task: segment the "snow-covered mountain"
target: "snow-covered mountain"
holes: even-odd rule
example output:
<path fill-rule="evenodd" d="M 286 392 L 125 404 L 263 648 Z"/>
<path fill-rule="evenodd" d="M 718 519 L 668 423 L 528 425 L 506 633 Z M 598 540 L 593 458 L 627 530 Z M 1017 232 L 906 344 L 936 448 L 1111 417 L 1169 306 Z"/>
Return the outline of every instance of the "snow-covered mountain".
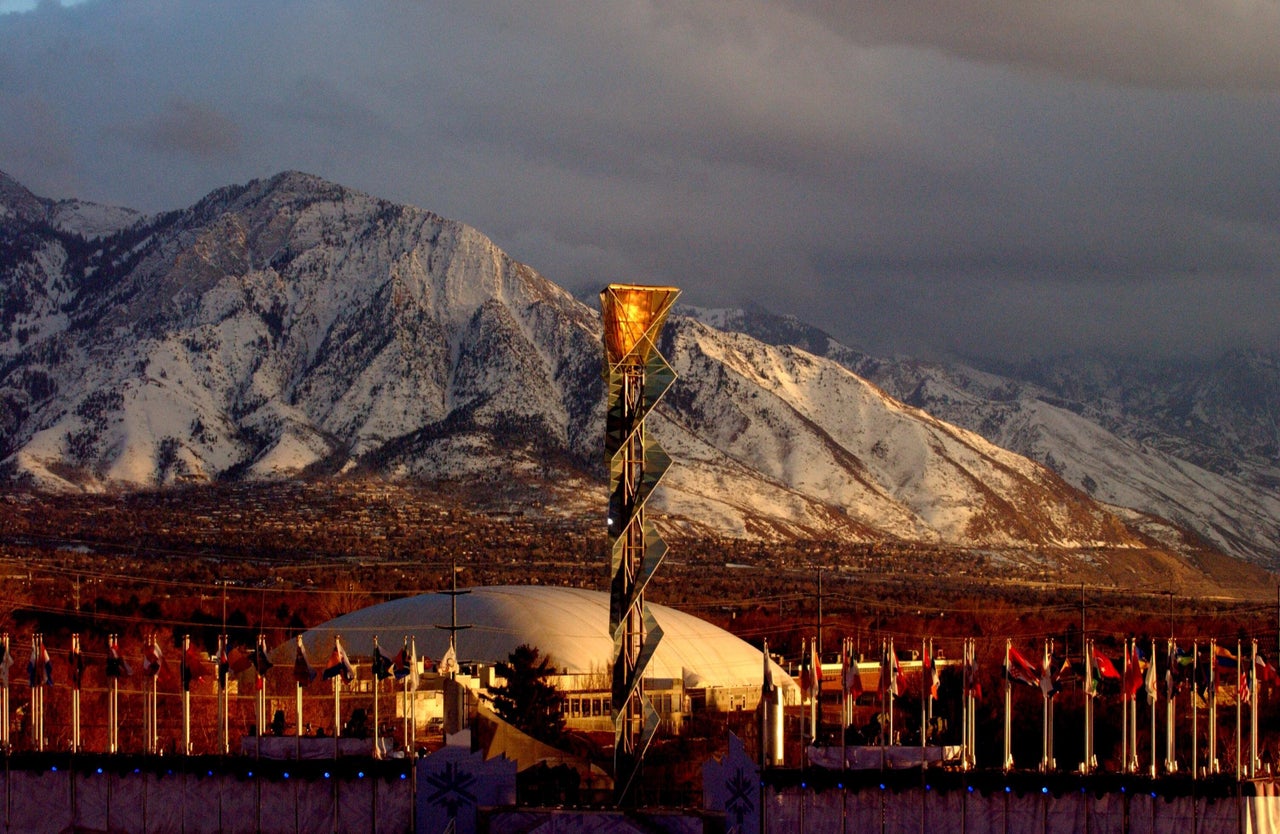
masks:
<path fill-rule="evenodd" d="M 390 203 L 306 175 L 289 173 L 214 192 L 189 209 L 152 217 L 39 199 L 0 174 L 0 413 L 0 455 L 5 476 L 52 489 L 135 488 L 223 478 L 275 478 L 351 471 L 490 484 L 496 493 L 520 482 L 534 485 L 547 505 L 580 513 L 601 506 L 603 397 L 598 314 L 523 264 L 513 261 L 476 230 L 419 209 Z M 659 410 L 655 432 L 677 460 L 658 495 L 669 526 L 703 534 L 902 542 L 974 548 L 1145 550 L 1155 544 L 1131 517 L 1090 498 L 1049 468 L 891 396 L 856 373 L 853 352 L 830 345 L 775 344 L 677 316 L 664 333 L 664 349 L 681 377 Z M 1076 436 L 1106 465 L 1112 450 L 1080 426 Z M 1108 486 L 1103 498 L 1130 497 Z"/>
<path fill-rule="evenodd" d="M 1104 361 L 1069 358 L 991 373 L 964 364 L 876 358 L 841 344 L 823 332 L 791 318 L 744 310 L 691 310 L 699 319 L 776 344 L 795 345 L 840 363 L 901 400 L 949 422 L 975 431 L 991 442 L 1044 464 L 1075 486 L 1103 502 L 1163 518 L 1193 532 L 1222 551 L 1250 561 L 1275 565 L 1280 553 L 1280 357 L 1238 351 L 1211 362 L 1158 363 L 1116 359 Z"/>

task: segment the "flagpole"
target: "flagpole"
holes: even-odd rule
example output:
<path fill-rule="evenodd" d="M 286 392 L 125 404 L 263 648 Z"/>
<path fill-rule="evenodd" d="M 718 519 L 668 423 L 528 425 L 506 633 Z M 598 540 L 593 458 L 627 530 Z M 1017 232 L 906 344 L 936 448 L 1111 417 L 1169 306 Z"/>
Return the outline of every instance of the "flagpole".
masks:
<path fill-rule="evenodd" d="M 1257 775 L 1258 751 L 1258 717 L 1259 693 L 1257 685 L 1257 640 L 1253 639 L 1251 645 L 1251 660 L 1249 674 L 1250 712 L 1250 757 L 1248 771 L 1249 777 L 1254 779 Z"/>
<path fill-rule="evenodd" d="M 927 710 L 929 681 L 926 676 L 926 667 L 931 659 L 926 639 L 922 637 L 921 695 L 921 729 L 920 736 L 921 758 L 921 766 L 924 767 L 926 762 L 925 753 L 928 722 Z"/>
<path fill-rule="evenodd" d="M 340 731 L 341 723 L 341 710 L 340 705 L 341 699 L 340 684 L 341 674 L 335 674 L 332 678 L 333 682 L 334 724 L 334 755 L 335 761 L 339 756 L 339 740 L 341 735 Z M 335 636 L 334 647 L 335 645 L 335 653 L 338 653 L 340 642 L 340 636 Z"/>
<path fill-rule="evenodd" d="M 1176 642 L 1171 638 L 1167 645 L 1166 700 L 1166 758 L 1165 767 L 1166 773 L 1173 774 L 1177 769 L 1175 750 L 1176 743 L 1175 734 L 1175 703 L 1176 699 L 1175 684 Z"/>
<path fill-rule="evenodd" d="M 402 740 L 405 747 L 406 756 L 412 759 L 414 754 L 410 741 L 409 729 L 408 688 L 408 677 L 406 673 L 400 681 L 401 685 L 400 695 L 402 719 Z M 400 656 L 407 665 L 408 649 L 408 639 L 406 634 L 403 640 Z"/>
<path fill-rule="evenodd" d="M 1153 779 L 1157 774 L 1157 738 L 1156 717 L 1158 697 L 1158 684 L 1155 688 L 1148 687 L 1148 695 L 1151 724 L 1151 752 L 1149 774 Z M 1158 679 L 1158 674 L 1156 670 L 1156 641 L 1152 637 L 1150 652 L 1150 666 L 1149 679 L 1154 685 Z"/>
<path fill-rule="evenodd" d="M 879 742 L 881 747 L 882 771 L 887 766 L 886 735 L 891 725 L 887 707 L 889 703 L 890 679 L 892 672 L 891 664 L 889 660 L 889 646 L 888 641 L 882 638 L 880 666 L 880 684 L 879 688 L 881 715 L 879 730 Z"/>
<path fill-rule="evenodd" d="M 1042 709 L 1042 757 L 1039 768 L 1042 773 L 1048 772 L 1051 753 L 1050 724 L 1050 701 L 1045 677 L 1049 672 L 1049 642 L 1047 638 L 1043 640 L 1041 677 Z"/>
<path fill-rule="evenodd" d="M 147 703 L 149 708 L 148 712 L 147 727 L 146 752 L 152 754 L 157 753 L 157 734 L 158 724 L 157 720 L 158 700 L 158 682 L 159 672 L 158 667 L 154 674 L 150 674 L 150 684 Z M 149 639 L 153 654 L 158 646 L 154 632 L 152 632 Z"/>
<path fill-rule="evenodd" d="M 32 648 L 30 677 L 31 687 L 32 719 L 32 735 L 33 747 L 38 751 L 44 751 L 44 680 L 40 650 L 43 646 L 41 633 L 35 633 L 32 639 Z"/>
<path fill-rule="evenodd" d="M 967 653 L 965 659 L 965 667 L 963 671 L 964 707 L 964 738 L 965 754 L 963 764 L 965 771 L 976 767 L 976 654 L 976 641 L 972 638 L 966 638 L 964 648 Z"/>
<path fill-rule="evenodd" d="M 1236 716 L 1236 776 L 1238 781 L 1243 775 L 1242 751 L 1242 711 L 1243 707 L 1239 683 L 1240 661 L 1242 655 L 1241 642 L 1238 638 L 1236 655 L 1237 669 L 1237 679 L 1235 688 Z"/>
<path fill-rule="evenodd" d="M 1193 781 L 1199 778 L 1198 767 L 1198 701 L 1199 697 L 1198 688 L 1198 641 L 1193 640 L 1192 661 L 1192 681 L 1190 703 L 1192 728 L 1191 737 L 1191 773 Z"/>
<path fill-rule="evenodd" d="M 81 733 L 80 694 L 81 677 L 76 668 L 71 668 L 68 673 L 73 676 L 73 687 L 71 699 L 72 713 L 72 752 L 79 752 L 81 745 L 80 737 Z M 71 637 L 71 648 L 72 654 L 77 660 L 75 664 L 68 664 L 74 666 L 78 664 L 80 654 L 79 633 L 73 633 Z M 3 720 L 8 720 L 6 714 Z"/>
<path fill-rule="evenodd" d="M 262 746 L 261 742 L 267 731 L 266 710 L 265 676 L 263 672 L 262 659 L 265 653 L 265 636 L 261 631 L 258 636 L 255 652 L 255 708 L 257 719 L 256 757 L 261 758 Z"/>
<path fill-rule="evenodd" d="M 1093 749 L 1093 703 L 1097 695 L 1093 673 L 1092 650 L 1092 640 L 1086 638 L 1082 644 L 1083 658 L 1083 672 L 1082 689 L 1084 693 L 1084 722 L 1083 729 L 1084 735 L 1083 742 L 1084 756 L 1081 765 L 1081 773 L 1086 775 L 1092 773 Z"/>
<path fill-rule="evenodd" d="M 1129 772 L 1137 773 L 1139 766 L 1139 754 L 1137 742 L 1137 723 L 1138 719 L 1137 696 L 1136 690 L 1131 697 L 1131 713 L 1129 725 L 1130 737 L 1129 747 L 1131 758 L 1131 766 Z M 1141 670 L 1139 662 L 1136 637 L 1131 639 L 1131 660 L 1134 666 L 1134 675 L 1140 674 Z"/>
<path fill-rule="evenodd" d="M 374 759 L 381 759 L 381 732 L 379 720 L 379 691 L 380 681 L 377 668 L 373 668 L 372 672 L 374 741 Z M 373 637 L 375 657 L 379 651 L 378 638 L 376 633 Z"/>
<path fill-rule="evenodd" d="M 296 755 L 297 759 L 301 760 L 301 740 L 303 733 L 303 688 L 305 684 L 299 671 L 299 663 L 295 656 L 294 670 L 295 688 L 295 697 Z M 301 634 L 295 636 L 296 644 L 296 651 L 300 653 L 304 652 Z M 335 726 L 335 735 L 337 730 Z"/>
<path fill-rule="evenodd" d="M 110 675 L 110 684 L 108 702 L 108 752 L 112 754 L 118 752 L 118 720 L 119 716 L 118 707 L 118 686 L 119 674 Z M 108 658 L 112 659 L 113 654 L 118 655 L 117 635 L 111 634 L 109 638 Z M 123 658 L 117 658 L 117 664 L 121 662 Z"/>
<path fill-rule="evenodd" d="M 1121 698 L 1122 704 L 1122 772 L 1127 773 L 1131 772 L 1129 742 L 1129 695 L 1128 691 L 1130 683 L 1130 640 L 1126 637 L 1124 641 L 1123 655 L 1124 655 Z"/>
<path fill-rule="evenodd" d="M 1006 643 L 1004 661 L 1004 682 L 1005 686 L 1004 727 L 1003 772 L 1008 773 L 1012 766 L 1011 735 L 1012 724 L 1011 719 L 1011 681 L 1009 673 L 1011 640 L 1007 638 Z"/>
<path fill-rule="evenodd" d="M 225 756 L 229 754 L 229 691 L 228 680 L 229 670 L 227 666 L 228 658 L 228 635 L 224 632 L 219 635 L 218 647 L 218 679 L 219 683 L 218 698 L 218 727 L 219 731 L 218 746 L 220 753 Z"/>
<path fill-rule="evenodd" d="M 1211 774 L 1217 774 L 1220 768 L 1217 753 L 1217 649 L 1215 640 L 1210 640 L 1209 649 L 1209 664 L 1210 662 L 1208 701 L 1208 759 L 1206 766 Z"/>
<path fill-rule="evenodd" d="M 0 700 L 0 754 L 7 754 L 10 747 L 10 724 L 9 669 L 12 665 L 12 659 L 9 633 L 5 632 L 0 635 L 0 647 L 3 655 L 0 659 Z"/>
<path fill-rule="evenodd" d="M 184 634 L 182 644 L 181 674 L 183 683 L 182 700 L 182 755 L 187 756 L 191 755 L 191 743 L 190 722 L 191 718 L 190 699 L 190 685 L 191 671 L 189 667 L 187 654 L 190 649 L 190 639 L 189 634 Z"/>
<path fill-rule="evenodd" d="M 889 649 L 890 671 L 891 678 L 888 701 L 889 705 L 888 715 L 889 727 L 889 735 L 888 742 L 890 746 L 896 744 L 896 739 L 894 731 L 894 707 L 897 684 L 898 664 L 892 635 L 889 639 Z"/>
<path fill-rule="evenodd" d="M 407 679 L 410 683 L 410 703 L 409 716 L 410 738 L 416 752 L 416 717 L 418 678 L 418 657 L 416 653 L 416 634 L 409 637 L 410 651 L 410 671 Z"/>

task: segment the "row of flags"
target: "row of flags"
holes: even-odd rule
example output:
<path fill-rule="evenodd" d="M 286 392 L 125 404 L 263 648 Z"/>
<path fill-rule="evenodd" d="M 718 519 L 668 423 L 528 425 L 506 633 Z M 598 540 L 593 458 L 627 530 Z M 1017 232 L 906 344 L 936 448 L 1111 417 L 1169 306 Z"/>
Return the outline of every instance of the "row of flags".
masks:
<path fill-rule="evenodd" d="M 237 645 L 229 650 L 222 643 L 212 665 L 194 645 L 189 645 L 179 656 L 179 670 L 176 674 L 166 660 L 163 649 L 153 634 L 144 640 L 141 657 L 141 671 L 156 680 L 158 685 L 190 690 L 191 685 L 216 673 L 220 684 L 225 686 L 228 674 L 238 675 L 252 669 L 256 672 L 256 687 L 261 689 L 267 672 L 273 665 L 269 659 L 265 639 L 260 636 L 256 646 L 252 648 Z M 408 640 L 392 658 L 382 654 L 375 636 L 371 669 L 377 681 L 393 678 L 398 681 L 408 680 L 417 666 L 416 652 L 409 651 Z M 31 688 L 54 685 L 54 663 L 40 635 L 32 635 L 31 650 L 26 667 Z M 320 675 L 327 680 L 339 677 L 345 682 L 351 682 L 357 674 L 340 639 L 335 638 L 334 647 Z M 122 652 L 116 634 L 108 638 L 105 673 L 109 679 L 131 677 L 135 671 Z M 67 682 L 75 691 L 80 689 L 87 664 L 78 642 L 74 641 L 67 658 Z M 294 681 L 300 686 L 307 686 L 318 677 L 307 657 L 300 637 L 298 637 L 293 672 Z M 0 686 L 9 687 L 12 668 L 15 664 L 14 651 L 5 642 L 0 642 Z M 438 667 L 442 674 L 458 670 L 456 655 L 451 645 Z M 416 687 L 416 675 L 409 683 Z"/>
<path fill-rule="evenodd" d="M 1160 679 L 1155 662 L 1135 640 L 1124 656 L 1123 671 L 1097 647 L 1092 648 L 1089 679 L 1082 684 L 1088 697 L 1098 697 L 1106 681 L 1114 681 L 1123 697 L 1130 700 L 1143 691 L 1150 703 L 1159 699 Z M 1006 681 L 1040 689 L 1045 696 L 1051 697 L 1084 676 L 1084 663 L 1052 654 L 1047 645 L 1038 663 L 1032 661 L 1016 648 L 1010 646 L 1007 665 L 1003 670 Z M 1256 657 L 1256 668 L 1252 677 L 1248 674 L 1247 659 L 1243 664 L 1226 646 L 1214 645 L 1211 658 L 1217 669 L 1219 685 L 1236 677 L 1235 671 L 1225 676 L 1223 670 L 1238 670 L 1237 696 L 1244 704 L 1250 701 L 1254 682 L 1270 685 L 1280 684 L 1280 672 L 1261 655 Z M 1195 652 L 1172 647 L 1165 666 L 1163 681 L 1166 698 L 1173 698 L 1193 685 L 1199 694 L 1206 694 L 1210 687 L 1209 656 L 1198 664 Z M 907 680 L 891 642 L 881 646 L 878 694 L 898 696 L 907 692 Z M 810 698 L 822 688 L 823 672 L 815 639 L 802 642 L 799 681 L 803 697 Z M 841 650 L 841 685 L 844 694 L 852 699 L 865 693 L 851 644 L 847 640 Z M 930 646 L 926 643 L 920 656 L 923 679 L 929 699 L 937 700 L 941 680 L 939 668 Z M 967 653 L 962 666 L 963 684 L 966 692 L 981 697 L 976 658 L 972 653 Z"/>
<path fill-rule="evenodd" d="M 1235 681 L 1237 699 L 1248 704 L 1256 683 L 1272 685 L 1280 684 L 1280 673 L 1261 655 L 1256 655 L 1254 674 L 1249 675 L 1247 659 L 1243 664 L 1226 646 L 1214 645 L 1210 656 L 1201 664 L 1195 652 L 1170 645 L 1163 677 L 1165 697 L 1172 700 L 1191 686 L 1201 695 L 1210 695 L 1213 669 L 1217 671 L 1219 686 Z M 1122 698 L 1133 699 L 1143 692 L 1150 704 L 1160 699 L 1160 678 L 1155 657 L 1148 657 L 1136 640 L 1124 650 L 1122 669 L 1095 646 L 1089 664 L 1089 679 L 1083 681 L 1084 693 L 1090 697 L 1098 697 L 1105 680 L 1115 681 Z M 1010 647 L 1005 675 L 1007 680 L 1041 689 L 1044 695 L 1051 697 L 1061 691 L 1068 680 L 1084 676 L 1084 664 L 1052 656 L 1046 647 L 1039 669 L 1015 648 Z"/>

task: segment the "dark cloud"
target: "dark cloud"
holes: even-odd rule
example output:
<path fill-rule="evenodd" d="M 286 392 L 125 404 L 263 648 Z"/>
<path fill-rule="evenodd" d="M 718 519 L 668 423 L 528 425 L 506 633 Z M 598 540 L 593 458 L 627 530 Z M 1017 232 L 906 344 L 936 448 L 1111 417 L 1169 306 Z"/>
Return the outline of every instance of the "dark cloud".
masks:
<path fill-rule="evenodd" d="M 234 155 L 241 147 L 241 133 L 237 124 L 211 107 L 180 99 L 171 99 L 160 112 L 137 127 L 123 125 L 118 128 L 122 133 L 136 138 L 150 150 L 187 155 L 202 160 Z"/>
<path fill-rule="evenodd" d="M 1275 344 L 1280 336 L 1277 271 L 1280 260 L 1280 117 L 1274 4 L 1016 4 L 627 2 L 599 9 L 577 3 L 337 3 L 172 2 L 149 6 L 92 1 L 80 6 L 0 17 L 0 167 L 43 194 L 81 196 L 153 210 L 187 205 L 217 186 L 295 168 L 471 223 L 552 279 L 579 293 L 616 279 L 677 284 L 695 304 L 757 303 L 808 318 L 869 349 L 909 348 L 1028 354 L 1078 348 L 1200 352 L 1234 344 Z"/>

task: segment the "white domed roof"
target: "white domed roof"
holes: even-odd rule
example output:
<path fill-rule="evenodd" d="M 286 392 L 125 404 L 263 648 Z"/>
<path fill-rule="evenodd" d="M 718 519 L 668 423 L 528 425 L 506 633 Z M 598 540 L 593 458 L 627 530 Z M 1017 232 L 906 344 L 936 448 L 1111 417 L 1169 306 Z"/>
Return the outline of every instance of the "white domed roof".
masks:
<path fill-rule="evenodd" d="M 474 587 L 456 597 L 458 626 L 471 626 L 456 633 L 459 662 L 505 662 L 517 646 L 525 642 L 551 658 L 552 665 L 571 674 L 607 673 L 613 644 L 608 632 L 610 595 L 599 591 L 545 586 Z M 370 658 L 375 635 L 385 656 L 396 654 L 407 635 L 415 639 L 418 654 L 439 661 L 448 646 L 448 631 L 439 627 L 451 624 L 451 595 L 436 593 L 398 599 L 340 616 L 303 634 L 304 647 L 313 666 L 324 666 L 331 653 L 334 635 L 340 636 L 350 658 Z M 704 620 L 652 602 L 648 607 L 664 633 L 646 674 L 651 678 L 693 681 L 707 687 L 760 686 L 762 677 L 762 652 L 736 636 Z M 291 663 L 293 656 L 287 644 L 273 652 L 278 663 Z M 774 680 L 792 689 L 794 682 L 774 663 Z"/>

